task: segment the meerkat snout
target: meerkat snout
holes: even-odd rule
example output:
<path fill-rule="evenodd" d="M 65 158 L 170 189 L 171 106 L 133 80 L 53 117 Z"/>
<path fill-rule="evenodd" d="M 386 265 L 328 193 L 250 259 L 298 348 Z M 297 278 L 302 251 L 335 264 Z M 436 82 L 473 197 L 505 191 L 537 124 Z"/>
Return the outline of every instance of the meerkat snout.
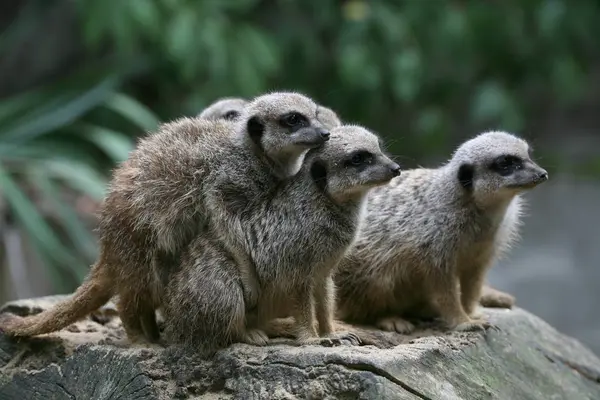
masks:
<path fill-rule="evenodd" d="M 386 183 L 393 179 L 401 174 L 401 167 L 386 156 L 382 154 L 376 157 L 376 161 L 372 164 L 370 174 L 372 183 L 377 185 Z"/>
<path fill-rule="evenodd" d="M 506 186 L 510 188 L 519 190 L 530 189 L 542 183 L 548 179 L 548 175 L 547 171 L 539 166 L 534 162 L 529 159 L 522 159 L 512 156 L 508 161 L 503 161 L 507 166 L 505 169 L 500 171 L 500 175 L 505 177 L 508 181 Z"/>
<path fill-rule="evenodd" d="M 324 141 L 325 141 L 329 140 L 330 134 L 330 132 L 324 129 L 319 129 L 319 132 Z"/>
<path fill-rule="evenodd" d="M 310 127 L 305 127 L 298 130 L 291 135 L 293 135 L 292 140 L 294 145 L 302 147 L 314 148 L 319 147 L 330 139 L 330 132 L 327 130 L 319 127 L 309 126 Z"/>
<path fill-rule="evenodd" d="M 396 177 L 401 175 L 401 168 L 398 164 L 394 163 L 390 166 L 390 170 L 391 172 L 393 177 Z"/>

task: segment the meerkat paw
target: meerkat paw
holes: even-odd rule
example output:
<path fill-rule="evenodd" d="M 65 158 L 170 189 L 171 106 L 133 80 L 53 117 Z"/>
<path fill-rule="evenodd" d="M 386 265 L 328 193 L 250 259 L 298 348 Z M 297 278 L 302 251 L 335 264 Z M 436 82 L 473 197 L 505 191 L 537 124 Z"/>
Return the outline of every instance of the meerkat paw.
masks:
<path fill-rule="evenodd" d="M 484 331 L 490 328 L 494 327 L 494 325 L 487 321 L 482 319 L 472 319 L 472 320 L 458 324 L 454 329 L 456 331 L 468 332 L 477 331 Z"/>
<path fill-rule="evenodd" d="M 484 318 L 484 314 L 481 311 L 477 310 L 478 311 L 474 311 L 468 314 L 470 317 L 471 318 L 475 320 L 479 320 Z"/>
<path fill-rule="evenodd" d="M 333 347 L 346 345 L 353 346 L 357 346 L 362 343 L 359 337 L 355 333 L 351 332 L 337 332 L 328 335 L 324 337 L 310 337 L 306 338 L 298 339 L 298 343 L 301 345 L 315 345 L 327 347 Z"/>
<path fill-rule="evenodd" d="M 382 330 L 387 331 L 396 332 L 402 334 L 408 334 L 414 331 L 415 327 L 412 323 L 406 320 L 399 317 L 389 317 L 379 320 L 377 323 L 377 327 Z"/>
<path fill-rule="evenodd" d="M 265 346 L 268 342 L 268 338 L 267 334 L 263 331 L 258 329 L 250 329 L 244 334 L 243 342 L 251 345 L 260 346 Z"/>
<path fill-rule="evenodd" d="M 515 297 L 507 293 L 494 289 L 490 287 L 484 287 L 479 303 L 484 307 L 497 308 L 504 308 L 511 309 L 514 305 L 516 300 Z"/>

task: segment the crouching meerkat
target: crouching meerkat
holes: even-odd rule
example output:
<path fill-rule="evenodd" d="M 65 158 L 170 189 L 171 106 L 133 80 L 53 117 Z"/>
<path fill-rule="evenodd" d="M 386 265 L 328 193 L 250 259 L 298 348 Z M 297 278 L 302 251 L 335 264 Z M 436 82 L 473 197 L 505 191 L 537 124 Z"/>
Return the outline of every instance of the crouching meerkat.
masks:
<path fill-rule="evenodd" d="M 480 298 L 485 275 L 492 263 L 504 253 L 517 238 L 521 211 L 521 194 L 548 179 L 548 173 L 531 159 L 527 142 L 511 134 L 495 131 L 483 133 L 464 143 L 457 149 L 448 163 L 437 169 L 416 169 L 407 171 L 386 186 L 374 189 L 369 195 L 367 213 L 358 238 L 340 265 L 334 278 L 337 286 L 339 317 L 348 322 L 374 324 L 384 330 L 408 333 L 415 327 L 404 316 L 439 316 L 449 329 L 466 330 L 486 328 L 490 325 L 474 312 Z"/>
<path fill-rule="evenodd" d="M 220 217 L 213 219 L 227 231 L 240 231 L 223 238 L 207 234 L 195 238 L 183 256 L 180 268 L 167 286 L 164 311 L 166 336 L 169 341 L 191 345 L 195 348 L 210 351 L 233 342 L 266 343 L 265 326 L 271 319 L 292 314 L 296 322 L 292 333 L 300 344 L 317 344 L 349 334 L 334 331 L 333 321 L 335 301 L 332 271 L 355 239 L 364 210 L 366 195 L 371 189 L 386 184 L 400 173 L 400 167 L 381 152 L 377 135 L 357 126 L 341 126 L 331 130 L 331 138 L 324 146 L 310 151 L 299 173 L 285 182 L 275 191 L 249 195 L 235 174 L 223 174 L 211 203 L 219 208 Z M 257 306 L 250 310 L 245 306 L 243 285 L 248 285 L 241 276 L 237 258 L 231 251 L 246 254 L 256 275 L 253 291 L 258 293 Z M 230 242 L 233 237 L 240 237 L 238 242 Z"/>
<path fill-rule="evenodd" d="M 320 146 L 329 139 L 329 133 L 316 118 L 318 105 L 306 96 L 289 92 L 275 92 L 254 98 L 244 109 L 243 115 L 235 121 L 184 118 L 160 126 L 158 132 L 142 137 L 128 159 L 116 169 L 100 215 L 100 256 L 88 276 L 71 298 L 42 313 L 24 318 L 6 313 L 0 320 L 0 329 L 12 336 L 31 336 L 56 331 L 84 317 L 104 304 L 114 295 L 119 295 L 118 311 L 130 341 L 144 340 L 157 341 L 159 337 L 155 309 L 161 307 L 164 278 L 168 276 L 170 263 L 155 261 L 168 259 L 182 250 L 197 233 L 206 227 L 210 218 L 205 202 L 206 194 L 215 191 L 214 183 L 219 176 L 233 174 L 232 178 L 244 183 L 250 192 L 269 191 L 299 171 L 307 151 Z"/>
<path fill-rule="evenodd" d="M 217 120 L 218 119 L 230 120 L 232 121 L 236 120 L 241 116 L 243 109 L 248 103 L 247 99 L 239 98 L 222 98 L 211 104 L 197 115 L 198 118 Z"/>

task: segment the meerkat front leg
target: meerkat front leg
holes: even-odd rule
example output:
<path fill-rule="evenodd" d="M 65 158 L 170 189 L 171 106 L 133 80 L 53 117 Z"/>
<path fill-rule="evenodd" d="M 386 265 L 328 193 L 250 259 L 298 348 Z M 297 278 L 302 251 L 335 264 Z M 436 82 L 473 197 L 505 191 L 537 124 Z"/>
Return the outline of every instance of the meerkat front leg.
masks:
<path fill-rule="evenodd" d="M 325 338 L 325 340 L 330 339 L 334 342 L 347 342 L 354 345 L 359 345 L 361 342 L 357 334 L 351 330 L 349 330 L 347 325 L 335 320 L 335 285 L 331 274 L 325 278 L 317 282 L 313 290 L 315 301 L 316 317 L 318 324 L 318 331 L 320 336 Z"/>
<path fill-rule="evenodd" d="M 312 344 L 318 341 L 319 336 L 316 327 L 315 309 L 314 298 L 312 292 L 308 287 L 297 290 L 295 301 L 293 314 L 296 324 L 296 338 L 299 343 L 304 344 Z"/>
<path fill-rule="evenodd" d="M 335 298 L 335 289 L 332 277 L 328 275 L 325 279 L 321 279 L 316 282 L 314 289 L 314 295 L 316 311 L 316 317 L 318 324 L 319 335 L 323 336 L 331 334 L 334 330 L 333 322 L 334 320 Z"/>
<path fill-rule="evenodd" d="M 442 319 L 449 329 L 460 331 L 466 331 L 486 329 L 489 325 L 485 320 L 475 320 L 471 319 L 462 307 L 459 289 L 459 283 L 458 278 L 454 270 L 452 270 L 445 274 L 440 273 L 432 274 L 429 278 L 428 284 L 431 298 L 438 310 Z"/>
<path fill-rule="evenodd" d="M 468 269 L 465 271 L 461 271 L 460 276 L 460 283 L 461 303 L 467 315 L 477 319 L 482 317 L 481 313 L 476 312 L 477 307 L 481 296 L 485 273 L 485 271 L 482 267 L 481 269 Z"/>
<path fill-rule="evenodd" d="M 320 337 L 317 331 L 316 325 L 315 308 L 315 300 L 313 296 L 314 289 L 309 288 L 305 288 L 297 292 L 293 316 L 296 323 L 296 340 L 298 344 L 303 345 L 307 344 L 312 345 L 333 346 L 347 343 L 359 345 L 360 341 L 356 335 L 348 332 L 343 332 L 339 333 L 335 332 L 330 333 L 326 336 Z M 333 321 L 330 321 L 328 326 L 333 332 Z"/>

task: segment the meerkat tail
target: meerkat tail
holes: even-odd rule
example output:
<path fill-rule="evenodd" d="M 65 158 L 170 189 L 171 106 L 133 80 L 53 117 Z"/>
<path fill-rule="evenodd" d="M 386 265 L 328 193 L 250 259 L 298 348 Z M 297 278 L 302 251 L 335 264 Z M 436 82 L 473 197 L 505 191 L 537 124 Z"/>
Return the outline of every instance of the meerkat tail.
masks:
<path fill-rule="evenodd" d="M 102 279 L 102 275 L 94 272 L 77 290 L 72 297 L 56 305 L 52 308 L 35 315 L 24 317 L 8 314 L 0 315 L 0 331 L 10 336 L 33 336 L 53 332 L 61 329 L 83 318 L 109 301 L 113 294 L 111 285 L 107 279 Z"/>

